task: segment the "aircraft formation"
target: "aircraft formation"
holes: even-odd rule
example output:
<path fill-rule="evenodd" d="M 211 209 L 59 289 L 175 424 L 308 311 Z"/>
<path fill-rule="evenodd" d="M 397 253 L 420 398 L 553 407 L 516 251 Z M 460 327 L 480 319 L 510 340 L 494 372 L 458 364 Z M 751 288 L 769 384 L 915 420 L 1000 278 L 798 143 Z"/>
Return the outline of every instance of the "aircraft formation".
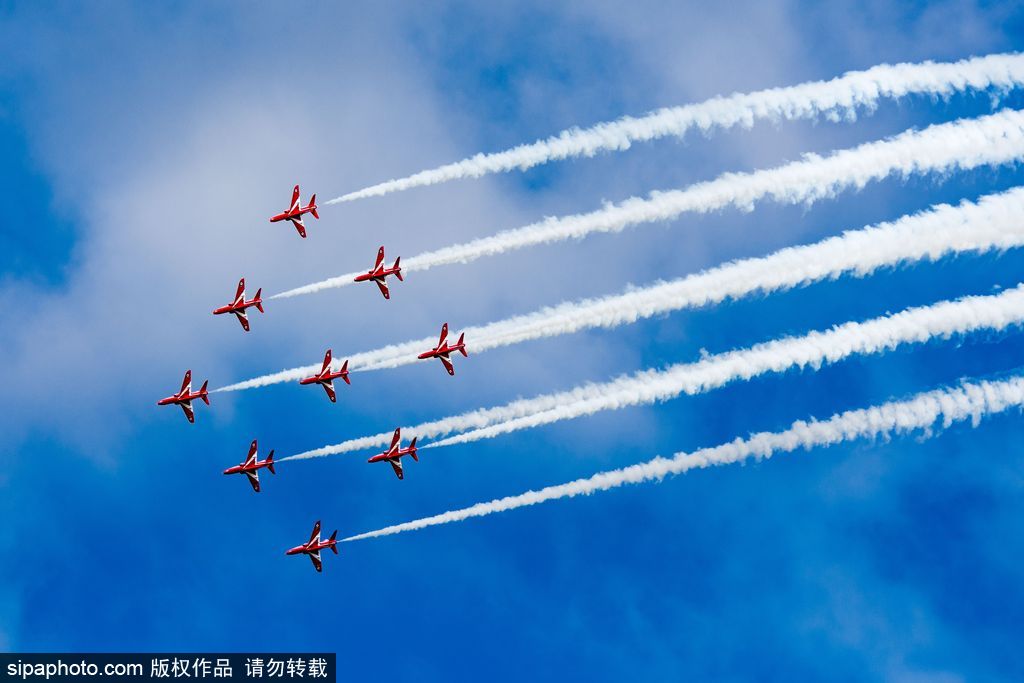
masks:
<path fill-rule="evenodd" d="M 240 278 L 232 301 L 211 311 L 214 316 L 230 314 L 236 317 L 245 333 L 251 331 L 247 310 L 253 308 L 263 313 L 262 289 L 258 289 L 252 299 L 246 300 L 245 279 Z M 224 475 L 244 474 L 255 493 L 261 492 L 259 470 L 264 469 L 276 475 L 273 449 L 262 462 L 258 456 L 258 443 L 254 438 L 244 461 L 223 471 Z M 179 405 L 190 424 L 195 422 L 193 401 L 199 400 L 210 406 L 208 381 L 204 381 L 198 392 L 193 392 L 191 386 L 192 371 L 187 369 L 180 389 L 177 393 L 157 401 L 157 405 Z M 320 372 L 297 381 L 301 385 L 321 385 L 332 403 L 338 402 L 333 380 L 340 379 L 350 386 L 348 359 L 335 371 L 332 364 L 332 350 L 327 348 Z M 391 276 L 404 283 L 399 256 L 390 268 L 385 265 L 385 248 L 381 245 L 372 268 L 354 278 L 354 282 L 374 282 L 385 300 L 390 300 L 390 292 L 386 279 Z M 271 223 L 290 221 L 302 239 L 306 237 L 306 228 L 301 216 L 308 214 L 319 220 L 315 193 L 306 206 L 302 206 L 299 184 L 293 190 L 291 203 L 288 209 L 269 218 Z M 406 448 L 401 446 L 401 429 L 396 427 L 390 448 L 369 458 L 368 463 L 388 462 L 399 480 L 405 479 L 401 459 L 407 455 L 418 462 L 418 454 L 414 437 Z M 463 333 L 453 345 L 448 342 L 448 323 L 443 323 L 437 346 L 418 354 L 418 359 L 439 359 L 449 375 L 454 376 L 455 370 L 450 356 L 456 352 L 468 357 Z M 329 549 L 337 554 L 337 529 L 325 542 L 320 539 L 321 522 L 317 520 L 307 543 L 286 550 L 286 555 L 308 555 L 317 573 L 322 571 L 321 549 Z"/>

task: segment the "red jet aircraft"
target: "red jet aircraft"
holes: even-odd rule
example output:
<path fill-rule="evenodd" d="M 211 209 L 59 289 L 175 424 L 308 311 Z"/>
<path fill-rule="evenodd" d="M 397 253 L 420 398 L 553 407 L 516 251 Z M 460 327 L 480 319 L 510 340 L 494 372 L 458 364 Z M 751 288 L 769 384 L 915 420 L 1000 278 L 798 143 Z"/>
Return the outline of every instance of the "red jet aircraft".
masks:
<path fill-rule="evenodd" d="M 323 386 L 331 402 L 336 402 L 336 395 L 332 379 L 340 377 L 345 383 L 350 385 L 348 366 L 348 361 L 346 360 L 341 369 L 336 372 L 331 372 L 330 368 L 331 360 L 331 349 L 327 349 L 324 359 L 322 369 L 318 374 L 299 380 L 301 385 L 318 384 Z"/>
<path fill-rule="evenodd" d="M 354 278 L 354 282 L 359 282 L 372 281 L 376 283 L 385 299 L 390 299 L 389 289 L 385 281 L 387 276 L 393 275 L 400 281 L 404 281 L 401 271 L 400 264 L 400 257 L 398 257 L 391 268 L 386 268 L 383 264 L 385 256 L 384 246 L 381 246 L 378 251 L 375 265 L 371 270 L 364 274 L 359 275 Z"/>
<path fill-rule="evenodd" d="M 199 398 L 208 405 L 210 404 L 207 387 L 209 381 L 204 382 L 199 392 L 191 393 L 191 370 L 187 370 L 184 377 L 181 389 L 177 394 L 164 398 L 157 402 L 157 405 L 164 405 L 177 404 L 181 406 L 189 422 L 194 424 L 194 412 L 192 406 L 192 400 Z"/>
<path fill-rule="evenodd" d="M 315 523 L 312 533 L 308 542 L 304 544 L 292 548 L 286 551 L 286 555 L 290 555 L 305 554 L 309 556 L 317 572 L 322 572 L 322 564 L 320 554 L 320 549 L 329 548 L 338 555 L 336 535 L 337 537 L 337 530 L 335 530 L 327 541 L 320 542 L 320 532 L 321 524 L 319 520 Z"/>
<path fill-rule="evenodd" d="M 454 367 L 449 357 L 451 353 L 456 351 L 460 352 L 464 357 L 468 357 L 465 347 L 464 340 L 464 333 L 460 335 L 458 341 L 453 345 L 448 345 L 446 341 L 448 333 L 448 326 L 446 322 L 442 327 L 438 346 L 430 351 L 419 354 L 418 359 L 439 358 L 450 376 L 454 376 L 455 372 Z"/>
<path fill-rule="evenodd" d="M 300 192 L 299 185 L 295 185 L 290 207 L 285 211 L 272 217 L 269 219 L 271 223 L 287 220 L 291 222 L 302 238 L 306 237 L 305 227 L 302 221 L 301 216 L 306 213 L 312 214 L 314 218 L 319 219 L 316 203 L 316 195 L 314 194 L 306 207 L 301 207 Z"/>
<path fill-rule="evenodd" d="M 239 282 L 234 300 L 229 304 L 213 310 L 213 315 L 218 315 L 229 313 L 235 314 L 245 332 L 251 331 L 245 309 L 255 306 L 261 313 L 265 312 L 262 306 L 261 294 L 262 290 L 258 289 L 253 299 L 249 301 L 245 301 L 245 280 L 243 277 Z"/>
<path fill-rule="evenodd" d="M 223 474 L 228 475 L 242 473 L 246 474 L 252 487 L 255 492 L 260 492 L 260 485 L 259 481 L 258 470 L 265 467 L 269 470 L 271 474 L 276 474 L 274 467 L 274 452 L 272 449 L 265 460 L 259 461 L 257 455 L 257 440 L 253 439 L 246 460 L 242 463 L 224 470 Z"/>
<path fill-rule="evenodd" d="M 403 469 L 401 462 L 401 458 L 406 455 L 410 455 L 414 460 L 418 462 L 418 458 L 416 446 L 416 438 L 413 438 L 408 448 L 401 448 L 400 443 L 400 428 L 395 430 L 391 445 L 388 450 L 374 456 L 367 461 L 370 463 L 385 461 L 389 462 L 393 468 L 395 473 L 400 480 L 404 479 Z"/>

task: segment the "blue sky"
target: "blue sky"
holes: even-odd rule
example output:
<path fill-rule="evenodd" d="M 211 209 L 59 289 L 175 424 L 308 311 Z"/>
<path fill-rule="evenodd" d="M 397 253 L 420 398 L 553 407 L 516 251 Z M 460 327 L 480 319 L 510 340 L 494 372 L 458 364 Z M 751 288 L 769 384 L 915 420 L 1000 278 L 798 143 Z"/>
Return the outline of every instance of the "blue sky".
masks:
<path fill-rule="evenodd" d="M 691 271 L 1020 184 L 1017 167 L 889 181 L 814 206 L 725 211 L 426 272 L 399 284 L 386 304 L 372 288 L 350 288 L 269 304 L 249 335 L 208 311 L 228 299 L 238 278 L 273 292 L 360 267 L 382 242 L 391 256 L 418 252 L 630 196 L 789 160 L 992 109 L 986 96 L 885 103 L 855 123 L 799 122 L 637 146 L 631 151 L 325 208 L 306 241 L 265 219 L 284 205 L 293 182 L 325 199 L 378 181 L 589 123 L 725 93 L 798 83 L 884 62 L 947 59 L 1023 48 L 1024 13 L 1015 3 L 752 2 L 717 10 L 702 3 L 444 2 L 411 12 L 397 3 L 297 4 L 186 3 L 0 4 L 0 181 L 4 186 L 0 246 L 0 345 L 5 392 L 0 399 L 0 650 L 331 650 L 345 675 L 396 680 L 510 679 L 1014 681 L 1024 677 L 1019 645 L 1024 604 L 1024 462 L 1018 413 L 950 430 L 937 439 L 850 444 L 346 546 L 317 576 L 304 559 L 283 556 L 318 520 L 346 535 L 676 452 L 976 377 L 998 376 L 1020 367 L 1020 334 L 980 335 L 738 384 L 700 396 L 573 421 L 475 444 L 427 451 L 402 482 L 358 454 L 282 465 L 258 496 L 220 470 L 241 460 L 251 438 L 282 455 L 509 400 L 953 297 L 1017 285 L 1022 253 L 950 260 L 589 332 L 471 355 L 452 380 L 433 362 L 359 376 L 330 406 L 320 392 L 287 385 L 215 397 L 190 427 L 177 410 L 152 405 L 176 388 L 185 367 L 215 386 L 318 360 L 327 345 L 340 355 L 431 334 L 444 319 L 457 328 Z"/>

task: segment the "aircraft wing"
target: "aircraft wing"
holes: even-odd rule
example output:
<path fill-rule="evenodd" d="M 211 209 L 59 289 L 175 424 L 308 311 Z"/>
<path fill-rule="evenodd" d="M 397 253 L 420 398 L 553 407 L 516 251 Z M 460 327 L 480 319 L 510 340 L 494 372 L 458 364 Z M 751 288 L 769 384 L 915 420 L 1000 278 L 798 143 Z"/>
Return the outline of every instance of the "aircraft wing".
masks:
<path fill-rule="evenodd" d="M 437 347 L 441 347 L 444 343 L 448 333 L 448 327 L 447 323 L 444 323 L 441 330 L 439 341 Z"/>
<path fill-rule="evenodd" d="M 244 297 L 245 285 L 245 281 L 243 277 L 239 282 L 236 292 L 236 295 L 233 301 L 233 305 L 237 306 L 242 303 Z"/>
<path fill-rule="evenodd" d="M 309 542 L 311 543 L 315 540 L 319 540 L 319 536 L 321 525 L 319 519 L 315 524 L 311 534 Z"/>
<path fill-rule="evenodd" d="M 246 471 L 246 474 L 252 487 L 255 492 L 260 493 L 260 486 L 259 479 L 257 471 Z"/>
<path fill-rule="evenodd" d="M 454 367 L 452 363 L 448 357 L 442 355 L 438 356 L 438 357 L 444 366 L 449 375 L 454 376 L 455 372 Z"/>
<path fill-rule="evenodd" d="M 184 376 L 183 380 L 179 394 L 184 394 L 190 391 L 191 383 L 191 370 L 187 370 Z"/>
<path fill-rule="evenodd" d="M 392 441 L 388 451 L 389 454 L 395 452 L 399 448 L 400 442 L 400 428 L 397 428 L 394 433 Z"/>
<path fill-rule="evenodd" d="M 322 563 L 319 550 L 309 553 L 309 555 L 313 565 L 317 572 L 322 572 Z"/>
<path fill-rule="evenodd" d="M 332 357 L 332 353 L 331 349 L 327 349 L 320 374 L 321 375 L 325 375 L 328 371 L 331 363 Z"/>
<path fill-rule="evenodd" d="M 400 459 L 395 458 L 388 461 L 391 465 L 396 475 L 400 480 L 404 479 L 403 468 Z"/>
<path fill-rule="evenodd" d="M 293 193 L 289 211 L 294 211 L 299 208 L 300 204 L 300 190 L 298 185 L 296 185 L 293 190 Z"/>
<path fill-rule="evenodd" d="M 336 393 L 331 379 L 320 383 L 324 388 L 331 402 L 334 403 L 336 402 Z"/>
<path fill-rule="evenodd" d="M 246 458 L 243 464 L 247 465 L 255 461 L 257 455 L 258 449 L 257 439 L 254 439 L 252 442 Z"/>
<path fill-rule="evenodd" d="M 374 280 L 380 290 L 380 291 L 386 300 L 390 298 L 389 292 L 389 288 L 383 280 Z"/>
<path fill-rule="evenodd" d="M 250 329 L 249 323 L 245 311 L 236 311 L 234 312 L 242 327 L 244 331 L 248 332 Z"/>
<path fill-rule="evenodd" d="M 300 217 L 295 217 L 289 219 L 292 223 L 299 234 L 302 238 L 306 238 L 305 227 Z"/>
<path fill-rule="evenodd" d="M 378 251 L 375 264 L 373 270 L 375 271 L 380 270 L 384 260 L 384 248 L 385 247 L 381 246 Z"/>
<path fill-rule="evenodd" d="M 194 411 L 191 404 L 191 401 L 186 401 L 179 404 L 182 408 L 184 412 L 186 417 L 190 423 L 194 423 Z"/>

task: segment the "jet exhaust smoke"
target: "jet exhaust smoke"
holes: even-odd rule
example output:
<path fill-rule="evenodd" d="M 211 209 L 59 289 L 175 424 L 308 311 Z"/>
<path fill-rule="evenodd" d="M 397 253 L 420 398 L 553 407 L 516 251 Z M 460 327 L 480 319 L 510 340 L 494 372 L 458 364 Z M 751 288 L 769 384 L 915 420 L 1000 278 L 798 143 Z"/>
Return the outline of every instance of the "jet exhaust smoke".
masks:
<path fill-rule="evenodd" d="M 547 218 L 539 222 L 408 258 L 403 269 L 406 273 L 431 269 L 438 266 L 475 261 L 480 258 L 532 246 L 585 237 L 592 233 L 613 233 L 638 224 L 672 219 L 684 213 L 705 213 L 730 206 L 750 211 L 758 201 L 769 199 L 786 204 L 809 204 L 834 196 L 846 189 L 857 189 L 891 175 L 901 176 L 969 169 L 1012 162 L 1024 158 L 1024 111 L 1005 110 L 992 115 L 934 125 L 920 131 L 911 130 L 888 139 L 868 143 L 825 156 L 809 154 L 802 159 L 779 167 L 747 173 L 727 173 L 714 180 L 695 184 L 684 189 L 653 193 L 647 198 L 634 197 L 589 213 Z M 358 273 L 350 273 L 275 294 L 272 299 L 287 298 L 350 285 Z"/>
<path fill-rule="evenodd" d="M 465 443 L 609 410 L 670 400 L 682 394 L 697 395 L 739 380 L 746 380 L 771 372 L 779 373 L 794 369 L 819 368 L 855 355 L 866 355 L 890 351 L 904 344 L 921 343 L 984 330 L 1001 331 L 1024 322 L 1024 288 L 1023 284 L 996 295 L 967 297 L 914 308 L 861 322 L 849 322 L 824 331 L 814 331 L 800 337 L 785 337 L 746 348 L 709 356 L 697 362 L 674 365 L 662 370 L 647 370 L 617 378 L 608 382 L 583 385 L 568 391 L 519 400 L 499 407 L 474 411 L 403 429 L 410 436 L 433 438 L 447 434 L 456 435 L 420 447 L 426 448 Z M 368 448 L 388 443 L 391 434 L 379 434 L 351 440 L 289 456 L 287 460 L 314 458 Z"/>
<path fill-rule="evenodd" d="M 527 169 L 547 162 L 577 157 L 590 157 L 602 152 L 627 150 L 636 142 L 644 142 L 670 136 L 681 137 L 693 129 L 705 132 L 739 126 L 750 128 L 759 120 L 775 122 L 824 116 L 833 121 L 855 119 L 858 110 L 872 111 L 881 99 L 897 99 L 911 94 L 946 98 L 963 91 L 1004 91 L 1024 85 L 1024 56 L 1017 54 L 995 54 L 948 63 L 925 62 L 916 64 L 879 65 L 864 71 L 853 71 L 831 80 L 714 98 L 702 103 L 661 109 L 640 117 L 626 117 L 585 129 L 573 128 L 554 136 L 497 153 L 479 154 L 461 161 L 378 184 L 329 200 L 326 204 L 335 204 L 458 179 L 480 177 L 488 174 Z"/>
<path fill-rule="evenodd" d="M 662 480 L 667 476 L 686 473 L 691 470 L 736 463 L 751 459 L 767 459 L 777 454 L 834 445 L 857 439 L 875 439 L 921 431 L 930 438 L 936 425 L 945 428 L 969 420 L 976 426 L 986 417 L 1024 406 L 1024 378 L 1014 377 L 1005 381 L 964 383 L 957 387 L 921 393 L 902 401 L 892 401 L 876 406 L 837 414 L 826 420 L 796 421 L 789 429 L 779 432 L 762 432 L 715 447 L 675 455 L 670 458 L 657 457 L 647 462 L 615 470 L 599 473 L 587 478 L 507 497 L 345 538 L 346 542 L 396 534 L 487 515 L 558 499 L 586 495 L 627 485 Z"/>
<path fill-rule="evenodd" d="M 470 442 L 604 411 L 668 400 L 683 394 L 700 394 L 738 380 L 747 380 L 763 374 L 810 367 L 815 370 L 853 355 L 867 355 L 889 351 L 907 343 L 920 343 L 983 330 L 998 331 L 1024 323 L 1024 284 L 997 295 L 968 297 L 917 308 L 863 322 L 849 322 L 825 331 L 815 331 L 801 337 L 786 337 L 745 349 L 711 356 L 696 363 L 677 365 L 663 371 L 648 372 L 585 389 L 577 400 L 437 441 L 426 447 L 436 447 Z"/>
<path fill-rule="evenodd" d="M 894 221 L 847 232 L 811 245 L 785 248 L 765 257 L 735 261 L 693 275 L 605 297 L 566 302 L 528 314 L 464 329 L 475 353 L 532 340 L 596 328 L 610 328 L 678 310 L 716 304 L 730 298 L 776 292 L 846 275 L 864 277 L 881 268 L 919 260 L 936 260 L 953 254 L 976 253 L 1024 246 L 1024 187 L 983 197 L 977 203 L 964 201 L 955 207 L 943 204 Z M 418 362 L 416 355 L 433 344 L 437 338 L 429 337 L 346 356 L 353 371 L 392 368 Z M 217 391 L 231 391 L 260 387 L 299 379 L 318 371 L 320 366 L 312 365 L 272 373 L 226 386 Z"/>

